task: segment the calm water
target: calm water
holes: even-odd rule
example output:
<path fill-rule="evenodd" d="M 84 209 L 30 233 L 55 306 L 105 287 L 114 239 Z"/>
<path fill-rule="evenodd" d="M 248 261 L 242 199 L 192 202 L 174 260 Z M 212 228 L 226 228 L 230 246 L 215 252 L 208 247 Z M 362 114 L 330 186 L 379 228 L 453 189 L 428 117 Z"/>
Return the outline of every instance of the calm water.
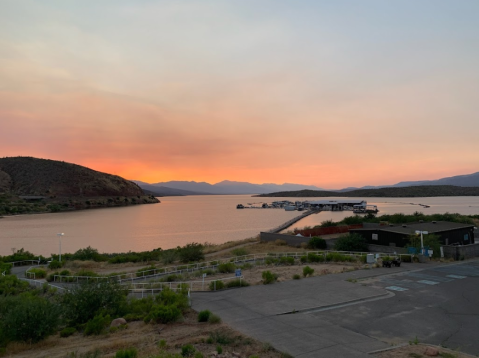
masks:
<path fill-rule="evenodd" d="M 62 252 L 73 252 L 81 248 L 92 246 L 102 252 L 117 252 L 149 250 L 160 247 L 164 249 L 180 246 L 190 242 L 202 242 L 221 243 L 255 236 L 261 231 L 269 230 L 298 215 L 298 212 L 288 212 L 278 209 L 252 209 L 236 210 L 236 204 L 257 203 L 261 201 L 270 202 L 282 198 L 253 198 L 247 195 L 219 196 L 163 197 L 160 204 L 118 208 L 79 211 L 73 212 L 17 216 L 0 219 L 0 255 L 10 254 L 12 248 L 24 248 L 32 252 L 44 255 L 58 252 L 58 232 L 65 232 L 62 242 Z M 458 212 L 464 214 L 479 214 L 479 197 L 449 197 L 445 198 L 367 198 L 368 204 L 377 205 L 381 214 L 402 212 L 407 214 L 420 211 L 426 214 L 433 213 Z M 324 212 L 306 217 L 291 228 L 317 225 L 328 219 L 339 220 L 353 214 L 350 212 Z M 425 209 L 410 203 L 431 205 Z"/>

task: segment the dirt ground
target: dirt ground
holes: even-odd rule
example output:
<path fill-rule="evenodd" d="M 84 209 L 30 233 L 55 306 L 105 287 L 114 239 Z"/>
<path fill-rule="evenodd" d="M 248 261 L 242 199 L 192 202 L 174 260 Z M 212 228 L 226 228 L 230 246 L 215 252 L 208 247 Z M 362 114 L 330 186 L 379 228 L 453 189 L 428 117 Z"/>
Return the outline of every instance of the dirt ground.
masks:
<path fill-rule="evenodd" d="M 467 354 L 441 347 L 427 345 L 421 344 L 412 344 L 404 346 L 372 355 L 378 358 L 415 358 L 430 357 L 424 353 L 428 347 L 433 347 L 437 349 L 439 353 L 438 357 L 447 358 L 472 358 L 473 356 Z"/>
<path fill-rule="evenodd" d="M 197 323 L 197 313 L 191 309 L 180 322 L 166 325 L 148 324 L 141 322 L 130 322 L 126 329 L 100 335 L 86 337 L 78 333 L 66 338 L 61 338 L 59 334 L 50 337 L 44 341 L 33 345 L 23 344 L 10 344 L 7 348 L 6 357 L 26 358 L 32 357 L 41 358 L 75 358 L 86 357 L 97 351 L 97 357 L 114 357 L 118 350 L 135 347 L 138 352 L 137 358 L 154 357 L 162 352 L 181 353 L 181 346 L 192 343 L 196 351 L 200 352 L 206 357 L 210 357 L 212 352 L 216 353 L 217 345 L 221 346 L 223 353 L 218 357 L 232 357 L 234 352 L 237 357 L 249 357 L 254 354 L 264 358 L 277 358 L 284 357 L 281 352 L 274 350 L 271 346 L 249 338 L 233 330 L 224 324 Z M 232 342 L 227 344 L 207 343 L 210 335 L 216 336 L 214 332 L 221 337 Z"/>

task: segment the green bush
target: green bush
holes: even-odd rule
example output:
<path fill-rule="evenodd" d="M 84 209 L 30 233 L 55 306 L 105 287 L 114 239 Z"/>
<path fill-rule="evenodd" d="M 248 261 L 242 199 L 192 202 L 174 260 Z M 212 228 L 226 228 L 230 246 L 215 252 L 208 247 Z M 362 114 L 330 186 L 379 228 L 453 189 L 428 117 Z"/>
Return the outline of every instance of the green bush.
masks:
<path fill-rule="evenodd" d="M 226 288 L 244 287 L 249 286 L 249 285 L 250 284 L 245 281 L 240 279 L 237 279 L 229 281 L 226 284 Z"/>
<path fill-rule="evenodd" d="M 320 255 L 316 255 L 316 254 L 311 253 L 306 256 L 307 260 L 307 262 L 323 262 L 325 260 L 324 256 Z"/>
<path fill-rule="evenodd" d="M 263 271 L 262 274 L 263 284 L 271 284 L 277 281 L 278 276 L 277 275 L 272 273 L 269 271 Z"/>
<path fill-rule="evenodd" d="M 138 270 L 137 269 L 136 276 L 139 277 L 145 276 L 149 275 L 151 275 L 155 272 L 152 270 L 154 270 L 157 268 L 153 265 L 150 265 L 150 266 L 142 268 Z"/>
<path fill-rule="evenodd" d="M 310 239 L 308 243 L 308 247 L 312 249 L 318 249 L 322 250 L 327 248 L 326 240 L 323 239 L 315 236 Z"/>
<path fill-rule="evenodd" d="M 26 271 L 25 276 L 25 277 L 35 279 L 39 279 L 44 278 L 47 276 L 47 272 L 45 270 L 38 268 L 33 268 L 28 270 L 28 274 Z"/>
<path fill-rule="evenodd" d="M 216 350 L 218 354 L 222 354 L 223 350 L 221 346 L 219 344 L 216 348 Z"/>
<path fill-rule="evenodd" d="M 198 313 L 198 322 L 206 322 L 208 321 L 211 314 L 212 313 L 208 310 L 204 310 Z"/>
<path fill-rule="evenodd" d="M 209 289 L 213 291 L 216 289 L 216 290 L 220 290 L 225 288 L 225 286 L 224 282 L 220 280 L 215 280 L 217 281 L 211 281 L 209 285 Z"/>
<path fill-rule="evenodd" d="M 36 296 L 29 294 L 23 294 L 18 296 L 13 296 L 0 298 L 0 337 L 2 337 L 7 341 L 21 341 L 30 343 L 40 341 L 56 331 L 60 320 L 60 307 L 56 304 L 51 302 L 44 297 Z"/>
<path fill-rule="evenodd" d="M 61 269 L 59 268 L 63 267 L 64 262 L 61 262 L 57 260 L 54 260 L 49 263 L 48 268 L 53 270 L 56 269 Z"/>
<path fill-rule="evenodd" d="M 70 276 L 71 274 L 69 270 L 63 270 L 58 274 L 61 276 Z"/>
<path fill-rule="evenodd" d="M 165 324 L 177 321 L 181 317 L 182 313 L 180 309 L 176 305 L 172 304 L 170 305 L 155 305 L 152 309 L 150 313 L 146 318 L 146 321 L 153 321 L 156 323 L 161 323 Z"/>
<path fill-rule="evenodd" d="M 282 257 L 279 259 L 279 263 L 282 265 L 294 265 L 295 261 L 293 257 Z"/>
<path fill-rule="evenodd" d="M 181 355 L 184 357 L 190 357 L 194 355 L 195 349 L 191 344 L 186 344 L 188 345 L 183 345 L 181 348 Z"/>
<path fill-rule="evenodd" d="M 111 320 L 110 315 L 104 315 L 100 313 L 86 323 L 84 331 L 85 336 L 86 335 L 98 335 L 105 331 L 105 330 L 111 322 Z"/>
<path fill-rule="evenodd" d="M 311 276 L 313 275 L 314 271 L 314 269 L 313 269 L 308 266 L 307 266 L 303 268 L 303 275 L 304 277 Z"/>
<path fill-rule="evenodd" d="M 67 327 L 60 331 L 60 336 L 64 338 L 68 337 L 72 335 L 77 331 L 76 328 L 72 327 Z"/>
<path fill-rule="evenodd" d="M 234 263 L 221 263 L 223 264 L 219 264 L 217 270 L 221 273 L 234 273 L 236 268 L 236 267 Z"/>
<path fill-rule="evenodd" d="M 0 261 L 0 275 L 5 272 L 6 275 L 9 275 L 11 272 L 12 264 L 3 262 L 4 261 Z"/>
<path fill-rule="evenodd" d="M 83 282 L 63 294 L 60 299 L 64 308 L 64 318 L 73 326 L 85 323 L 89 321 L 101 312 L 115 316 L 122 316 L 127 306 L 126 301 L 127 290 L 122 286 L 116 283 L 105 280 L 97 282 Z"/>
<path fill-rule="evenodd" d="M 294 280 L 298 280 L 301 279 L 301 276 L 298 274 L 294 274 L 293 277 Z"/>
<path fill-rule="evenodd" d="M 164 305 L 175 305 L 180 309 L 184 309 L 188 308 L 188 300 L 187 295 L 183 292 L 177 293 L 172 290 L 165 288 L 157 295 L 155 299 L 157 303 L 160 303 Z"/>
<path fill-rule="evenodd" d="M 342 236 L 338 238 L 335 244 L 335 250 L 340 251 L 346 251 L 367 252 L 368 250 L 368 246 L 367 242 L 365 238 L 358 234 L 348 234 Z"/>
<path fill-rule="evenodd" d="M 200 352 L 196 352 L 194 356 L 194 358 L 204 358 L 203 354 Z"/>
<path fill-rule="evenodd" d="M 82 269 L 75 273 L 76 276 L 89 277 L 98 277 L 100 276 L 96 273 L 95 272 L 83 269 Z"/>
<path fill-rule="evenodd" d="M 182 247 L 178 247 L 177 249 L 178 255 L 181 261 L 186 263 L 191 262 L 204 260 L 203 245 L 202 245 L 198 243 L 190 243 Z"/>
<path fill-rule="evenodd" d="M 138 354 L 136 348 L 130 348 L 122 350 L 116 352 L 115 357 L 116 358 L 136 358 Z"/>
<path fill-rule="evenodd" d="M 18 279 L 17 276 L 12 275 L 2 276 L 0 274 L 0 296 L 4 296 L 17 295 L 23 292 L 30 291 L 30 286 L 28 282 Z"/>
<path fill-rule="evenodd" d="M 105 261 L 108 259 L 102 255 L 98 253 L 98 250 L 88 246 L 87 248 L 81 249 L 80 249 L 73 254 L 70 259 L 73 260 L 78 260 L 85 261 L 90 260 L 99 262 L 100 261 Z"/>
<path fill-rule="evenodd" d="M 271 257 L 267 257 L 265 260 L 265 264 L 268 265 L 274 265 L 278 264 L 279 260 L 279 259 Z"/>
<path fill-rule="evenodd" d="M 209 317 L 208 322 L 211 324 L 216 324 L 221 323 L 221 319 L 218 315 L 212 314 Z"/>
<path fill-rule="evenodd" d="M 301 256 L 300 258 L 300 262 L 303 263 L 309 262 L 308 261 L 308 257 L 306 256 Z"/>

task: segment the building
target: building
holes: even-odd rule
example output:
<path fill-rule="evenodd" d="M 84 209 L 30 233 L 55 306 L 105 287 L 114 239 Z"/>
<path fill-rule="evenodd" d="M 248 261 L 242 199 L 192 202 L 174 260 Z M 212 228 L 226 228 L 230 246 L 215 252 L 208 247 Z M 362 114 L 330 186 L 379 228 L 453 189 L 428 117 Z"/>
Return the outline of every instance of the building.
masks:
<path fill-rule="evenodd" d="M 344 210 L 353 210 L 353 206 L 358 205 L 362 205 L 366 208 L 367 202 L 363 200 L 346 199 L 344 200 L 327 200 L 307 201 L 309 207 L 313 208 L 317 208 L 323 210 L 341 211 Z"/>
<path fill-rule="evenodd" d="M 393 225 L 378 225 L 374 226 L 370 224 L 362 228 L 355 229 L 351 229 L 349 233 L 355 233 L 364 237 L 369 244 L 388 246 L 407 247 L 409 243 L 409 235 L 416 235 L 416 231 L 426 231 L 430 234 L 438 235 L 442 245 L 466 245 L 474 243 L 474 225 L 440 221 L 423 222 Z"/>

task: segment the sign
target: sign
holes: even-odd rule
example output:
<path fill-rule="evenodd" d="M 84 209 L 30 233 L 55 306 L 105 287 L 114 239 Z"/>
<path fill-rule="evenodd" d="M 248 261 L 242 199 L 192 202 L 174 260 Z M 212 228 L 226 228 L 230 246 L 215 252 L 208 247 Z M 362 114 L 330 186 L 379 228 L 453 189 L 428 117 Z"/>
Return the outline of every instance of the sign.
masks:
<path fill-rule="evenodd" d="M 202 277 L 205 278 L 207 276 L 206 272 L 205 274 L 204 272 Z"/>
<path fill-rule="evenodd" d="M 236 269 L 235 272 L 235 276 L 237 277 L 241 277 L 242 276 L 241 269 Z"/>
<path fill-rule="evenodd" d="M 372 234 L 372 240 L 378 240 L 378 234 Z"/>

